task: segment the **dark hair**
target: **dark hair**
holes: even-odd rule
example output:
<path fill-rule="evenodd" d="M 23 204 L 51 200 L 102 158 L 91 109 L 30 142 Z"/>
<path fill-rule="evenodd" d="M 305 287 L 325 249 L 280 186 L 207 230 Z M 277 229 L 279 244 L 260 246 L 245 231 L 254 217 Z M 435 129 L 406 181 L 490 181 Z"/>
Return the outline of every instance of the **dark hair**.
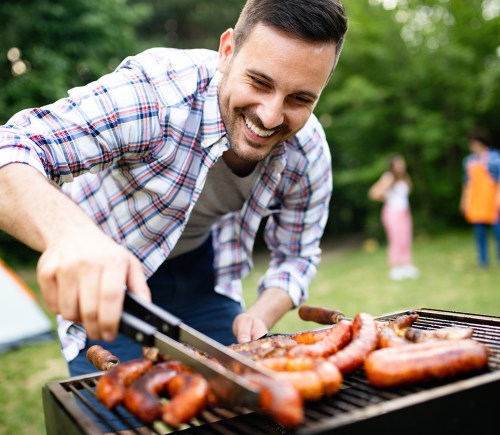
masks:
<path fill-rule="evenodd" d="M 337 0 L 248 0 L 245 5 L 235 26 L 235 53 L 239 49 L 256 25 L 260 23 L 296 36 L 306 41 L 332 43 L 336 43 L 336 50 L 335 67 L 339 57 L 347 30 L 347 21 L 343 5 Z"/>
<path fill-rule="evenodd" d="M 482 144 L 486 146 L 490 146 L 491 142 L 491 137 L 490 133 L 487 129 L 483 128 L 476 128 L 475 130 L 471 131 L 468 135 L 468 139 L 469 141 L 473 140 L 481 142 Z"/>

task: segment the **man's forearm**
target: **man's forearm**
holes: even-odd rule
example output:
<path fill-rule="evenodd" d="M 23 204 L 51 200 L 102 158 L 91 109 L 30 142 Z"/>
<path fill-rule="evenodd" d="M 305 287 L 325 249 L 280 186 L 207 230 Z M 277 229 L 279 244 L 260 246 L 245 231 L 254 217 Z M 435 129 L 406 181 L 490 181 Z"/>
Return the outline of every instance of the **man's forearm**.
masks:
<path fill-rule="evenodd" d="M 268 329 L 271 329 L 278 320 L 286 313 L 293 308 L 293 304 L 289 295 L 283 290 L 279 288 L 267 288 L 260 296 L 257 301 L 246 311 L 251 314 L 254 314 L 264 322 Z"/>
<path fill-rule="evenodd" d="M 0 228 L 35 250 L 43 252 L 52 239 L 63 237 L 71 227 L 72 231 L 95 225 L 89 217 L 72 201 L 35 169 L 25 164 L 14 163 L 0 168 Z"/>

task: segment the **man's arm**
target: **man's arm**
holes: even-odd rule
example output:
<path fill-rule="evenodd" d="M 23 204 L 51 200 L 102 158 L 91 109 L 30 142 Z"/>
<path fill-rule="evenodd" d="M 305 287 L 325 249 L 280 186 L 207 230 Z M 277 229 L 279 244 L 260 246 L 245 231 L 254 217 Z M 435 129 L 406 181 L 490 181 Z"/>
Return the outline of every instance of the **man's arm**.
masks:
<path fill-rule="evenodd" d="M 293 303 L 289 295 L 283 290 L 279 288 L 268 288 L 262 293 L 254 304 L 245 312 L 237 316 L 233 324 L 233 331 L 239 343 L 241 343 L 257 339 L 266 334 L 277 321 L 287 312 L 293 308 Z"/>
<path fill-rule="evenodd" d="M 140 262 L 129 252 L 103 233 L 81 209 L 35 169 L 27 165 L 13 163 L 0 169 L 0 185 L 2 189 L 0 196 L 0 228 L 42 254 L 38 263 L 37 274 L 40 289 L 51 312 L 60 314 L 67 320 L 83 322 L 90 339 L 112 339 L 116 333 L 122 308 L 125 286 L 141 297 L 150 300 L 150 295 Z"/>

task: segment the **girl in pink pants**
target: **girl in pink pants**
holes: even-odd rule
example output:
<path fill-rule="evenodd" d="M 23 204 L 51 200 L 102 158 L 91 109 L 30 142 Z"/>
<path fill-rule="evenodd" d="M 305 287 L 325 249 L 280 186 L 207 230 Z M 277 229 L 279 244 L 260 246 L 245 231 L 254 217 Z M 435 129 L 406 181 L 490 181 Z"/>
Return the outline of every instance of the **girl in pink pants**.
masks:
<path fill-rule="evenodd" d="M 388 169 L 370 189 L 369 194 L 370 199 L 383 202 L 381 217 L 388 243 L 388 264 L 390 268 L 389 273 L 390 279 L 401 280 L 408 278 L 415 278 L 419 277 L 419 271 L 412 263 L 412 248 L 413 228 L 412 217 L 409 202 L 409 196 L 412 186 L 411 180 L 406 170 L 406 162 L 402 156 L 396 155 L 390 159 Z"/>

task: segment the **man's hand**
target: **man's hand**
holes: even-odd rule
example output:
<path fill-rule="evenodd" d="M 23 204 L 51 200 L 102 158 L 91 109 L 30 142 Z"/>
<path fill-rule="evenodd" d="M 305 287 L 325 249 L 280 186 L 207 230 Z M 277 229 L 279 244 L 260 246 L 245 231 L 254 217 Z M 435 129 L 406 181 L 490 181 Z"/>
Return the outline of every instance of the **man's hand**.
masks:
<path fill-rule="evenodd" d="M 238 343 L 243 343 L 257 339 L 261 337 L 266 334 L 269 330 L 265 323 L 259 318 L 252 315 L 247 312 L 244 312 L 236 317 L 233 324 L 233 331 L 237 339 Z"/>
<path fill-rule="evenodd" d="M 140 262 L 129 252 L 117 244 L 98 229 L 90 227 L 87 232 L 68 235 L 49 245 L 40 258 L 37 269 L 37 276 L 41 291 L 48 306 L 51 311 L 62 315 L 65 319 L 83 323 L 90 339 L 112 340 L 116 334 L 122 310 L 125 288 L 149 301 L 150 295 Z"/>
<path fill-rule="evenodd" d="M 286 292 L 278 288 L 269 288 L 264 291 L 253 305 L 245 312 L 237 316 L 233 323 L 233 332 L 237 339 L 238 343 L 242 343 L 257 339 L 266 334 L 275 323 L 287 312 L 294 307 L 292 301 Z"/>
<path fill-rule="evenodd" d="M 0 169 L 0 227 L 33 249 L 42 253 L 37 268 L 37 272 L 40 288 L 50 310 L 55 314 L 61 314 L 65 319 L 82 322 L 90 338 L 111 340 L 116 335 L 123 304 L 125 288 L 145 299 L 150 301 L 150 294 L 140 262 L 129 252 L 111 239 L 71 200 L 34 168 L 24 164 L 11 164 Z"/>

